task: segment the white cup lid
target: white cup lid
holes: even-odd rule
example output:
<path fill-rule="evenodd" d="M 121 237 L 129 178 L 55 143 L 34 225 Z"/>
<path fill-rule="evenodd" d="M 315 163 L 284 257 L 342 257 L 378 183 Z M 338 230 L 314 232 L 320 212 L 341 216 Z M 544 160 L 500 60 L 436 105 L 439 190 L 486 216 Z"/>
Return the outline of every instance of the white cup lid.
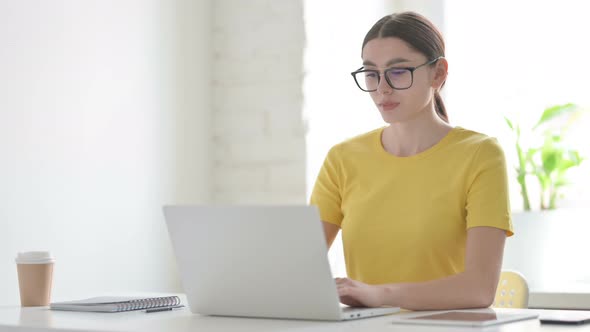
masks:
<path fill-rule="evenodd" d="M 28 252 L 19 252 L 15 260 L 16 264 L 41 264 L 54 263 L 55 259 L 51 255 L 50 251 L 30 251 Z"/>

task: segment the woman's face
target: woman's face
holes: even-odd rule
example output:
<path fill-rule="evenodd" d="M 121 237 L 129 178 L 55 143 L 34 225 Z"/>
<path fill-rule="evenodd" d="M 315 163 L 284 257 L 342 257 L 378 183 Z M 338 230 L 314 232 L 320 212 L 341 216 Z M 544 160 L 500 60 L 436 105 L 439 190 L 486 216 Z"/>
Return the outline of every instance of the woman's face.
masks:
<path fill-rule="evenodd" d="M 420 67 L 413 72 L 413 81 L 410 88 L 403 90 L 395 90 L 388 84 L 383 75 L 383 71 L 392 68 L 417 67 L 431 60 L 421 53 L 414 50 L 404 41 L 398 38 L 389 37 L 374 39 L 368 42 L 363 49 L 362 55 L 363 65 L 365 69 L 379 70 L 381 74 L 379 84 L 376 91 L 370 93 L 371 97 L 379 110 L 385 122 L 390 123 L 398 123 L 410 121 L 431 108 L 430 104 L 433 100 L 435 89 L 440 87 L 444 81 L 438 82 L 435 68 L 438 63 L 433 66 L 428 65 Z M 391 71 L 390 77 L 394 78 L 395 72 Z"/>

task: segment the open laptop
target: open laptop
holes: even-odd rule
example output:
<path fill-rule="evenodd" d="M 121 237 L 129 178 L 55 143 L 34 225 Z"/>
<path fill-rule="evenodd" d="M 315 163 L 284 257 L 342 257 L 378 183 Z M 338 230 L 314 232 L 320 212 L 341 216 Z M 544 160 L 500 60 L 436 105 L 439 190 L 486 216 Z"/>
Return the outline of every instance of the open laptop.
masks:
<path fill-rule="evenodd" d="M 327 253 L 327 247 L 317 208 L 312 206 L 164 206 L 164 212 L 183 286 L 192 312 L 208 315 L 321 320 L 346 320 L 395 313 L 400 308 L 358 308 L 344 307 L 340 304 L 335 283 L 331 274 Z"/>

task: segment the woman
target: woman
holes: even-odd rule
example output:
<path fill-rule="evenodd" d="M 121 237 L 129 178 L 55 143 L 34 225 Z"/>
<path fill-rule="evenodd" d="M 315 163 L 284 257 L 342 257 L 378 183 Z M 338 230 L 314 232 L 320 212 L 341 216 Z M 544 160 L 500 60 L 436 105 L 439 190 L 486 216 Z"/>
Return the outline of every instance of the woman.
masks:
<path fill-rule="evenodd" d="M 369 93 L 387 126 L 358 136 L 336 145 L 329 152 L 319 173 L 311 198 L 311 204 L 318 206 L 329 247 L 341 229 L 348 278 L 335 278 L 342 303 L 353 306 L 394 306 L 414 310 L 426 310 L 488 307 L 493 301 L 501 267 L 505 237 L 512 235 L 506 168 L 504 154 L 496 140 L 483 134 L 450 125 L 439 91 L 445 83 L 448 68 L 442 36 L 433 24 L 419 14 L 407 12 L 383 17 L 366 34 L 362 47 L 363 68 L 351 73 L 360 89 Z"/>

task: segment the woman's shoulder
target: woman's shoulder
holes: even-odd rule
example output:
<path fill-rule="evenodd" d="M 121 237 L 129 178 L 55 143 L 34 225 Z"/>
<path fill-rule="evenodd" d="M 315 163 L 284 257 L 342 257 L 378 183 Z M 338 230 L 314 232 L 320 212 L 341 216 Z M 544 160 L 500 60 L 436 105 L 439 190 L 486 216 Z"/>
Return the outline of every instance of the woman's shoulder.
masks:
<path fill-rule="evenodd" d="M 468 129 L 460 127 L 455 127 L 455 142 L 474 147 L 479 148 L 482 146 L 500 146 L 496 138 L 483 133 Z"/>
<path fill-rule="evenodd" d="M 335 154 L 352 153 L 350 152 L 374 151 L 375 147 L 380 144 L 382 130 L 386 127 L 381 127 L 346 139 L 341 142 L 336 144 L 330 149 L 330 153 Z"/>
<path fill-rule="evenodd" d="M 496 138 L 480 132 L 459 127 L 455 127 L 456 132 L 454 141 L 457 147 L 477 153 L 479 155 L 494 155 L 503 154 L 503 149 Z"/>

